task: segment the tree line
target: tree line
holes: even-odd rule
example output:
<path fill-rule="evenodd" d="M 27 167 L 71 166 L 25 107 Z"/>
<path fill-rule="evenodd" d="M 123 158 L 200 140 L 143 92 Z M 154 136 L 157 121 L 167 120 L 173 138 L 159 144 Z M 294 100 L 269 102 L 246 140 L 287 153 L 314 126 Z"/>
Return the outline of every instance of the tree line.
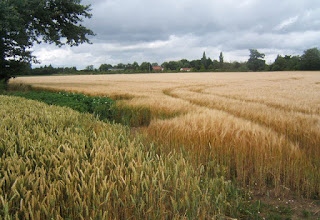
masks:
<path fill-rule="evenodd" d="M 289 55 L 278 55 L 273 63 L 268 65 L 264 60 L 265 54 L 261 53 L 255 49 L 250 49 L 250 55 L 248 60 L 244 62 L 240 62 L 236 61 L 232 62 L 228 62 L 224 61 L 224 57 L 221 51 L 219 55 L 219 60 L 213 60 L 205 55 L 207 54 L 204 51 L 201 59 L 192 60 L 182 59 L 178 61 L 170 61 L 164 62 L 160 65 L 158 63 L 142 62 L 140 65 L 136 62 L 126 64 L 120 63 L 116 65 L 106 64 L 102 64 L 96 69 L 93 65 L 89 65 L 83 70 L 79 70 L 75 67 L 57 68 L 52 67 L 52 65 L 31 69 L 30 65 L 24 74 L 37 75 L 66 74 L 88 74 L 123 73 L 140 73 L 163 72 L 180 72 L 182 68 L 191 68 L 191 71 L 196 72 L 228 72 L 232 71 L 235 72 L 258 71 L 287 71 L 310 70 L 320 70 L 320 50 L 317 48 L 312 48 L 305 51 L 302 56 L 296 55 L 295 56 Z M 153 70 L 155 66 L 161 66 L 164 70 Z"/>

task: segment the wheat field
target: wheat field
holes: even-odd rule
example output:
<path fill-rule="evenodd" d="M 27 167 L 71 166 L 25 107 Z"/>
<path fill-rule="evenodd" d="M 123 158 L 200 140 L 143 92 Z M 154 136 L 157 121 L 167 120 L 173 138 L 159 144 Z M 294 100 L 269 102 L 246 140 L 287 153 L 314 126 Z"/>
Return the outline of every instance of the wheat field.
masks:
<path fill-rule="evenodd" d="M 103 123 L 90 114 L 80 113 L 65 107 L 52 106 L 18 97 L 0 96 L 0 115 L 2 119 L 0 127 L 0 219 L 133 219 L 227 219 L 231 217 L 248 216 L 243 211 L 247 198 L 238 191 L 231 181 L 225 180 L 223 176 L 217 174 L 220 169 L 213 164 L 205 168 L 201 165 L 196 167 L 184 158 L 181 154 L 173 152 L 168 155 L 158 155 L 155 144 L 143 145 L 139 137 L 131 138 L 129 128 L 118 124 Z"/>
<path fill-rule="evenodd" d="M 223 167 L 225 171 L 226 178 L 233 179 L 242 186 L 263 193 L 272 190 L 275 194 L 292 193 L 311 198 L 319 198 L 320 192 L 320 72 L 259 72 L 257 73 L 188 73 L 166 74 L 102 75 L 22 77 L 12 80 L 10 84 L 28 84 L 36 88 L 57 91 L 63 90 L 82 93 L 97 96 L 108 96 L 118 100 L 118 104 L 132 107 L 143 106 L 151 110 L 151 120 L 149 124 L 138 129 L 140 133 L 145 135 L 149 141 L 162 145 L 162 153 L 169 153 L 173 151 L 187 152 L 189 162 L 196 165 L 207 165 L 213 162 Z"/>

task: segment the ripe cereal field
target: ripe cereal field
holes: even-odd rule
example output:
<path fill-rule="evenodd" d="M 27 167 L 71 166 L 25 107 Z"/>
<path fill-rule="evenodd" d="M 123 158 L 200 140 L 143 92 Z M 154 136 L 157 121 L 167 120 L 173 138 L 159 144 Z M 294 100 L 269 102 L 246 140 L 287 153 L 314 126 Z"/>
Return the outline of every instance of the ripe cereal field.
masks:
<path fill-rule="evenodd" d="M 224 219 L 228 216 L 247 216 L 240 208 L 246 205 L 246 195 L 241 195 L 232 183 L 221 176 L 214 175 L 210 170 L 218 170 L 212 166 L 205 169 L 201 166 L 195 167 L 180 154 L 172 153 L 167 156 L 158 155 L 155 145 L 143 145 L 139 138 L 131 138 L 128 127 L 117 124 L 104 123 L 91 115 L 77 112 L 68 108 L 49 105 L 39 102 L 18 97 L 0 96 L 0 116 L 2 120 L 0 127 L 0 219 L 178 219 L 188 218 L 199 219 Z"/>
<path fill-rule="evenodd" d="M 319 195 L 320 191 L 320 123 L 320 72 L 261 72 L 257 73 L 193 73 L 159 74 L 107 75 L 62 76 L 42 77 L 19 77 L 11 83 L 25 83 L 37 88 L 78 92 L 98 96 L 107 96 L 120 100 L 118 105 L 133 106 L 142 106 L 150 109 L 151 119 L 147 126 L 139 129 L 155 142 L 163 144 L 167 151 L 183 148 L 191 153 L 192 160 L 204 163 L 213 160 L 226 167 L 227 177 L 234 177 L 244 186 L 250 185 L 257 186 L 261 191 L 270 186 L 282 192 L 284 189 L 308 196 Z"/>
<path fill-rule="evenodd" d="M 10 81 L 11 85 L 27 84 L 37 89 L 76 92 L 94 96 L 107 96 L 117 100 L 118 108 L 149 109 L 145 113 L 137 115 L 143 120 L 148 119 L 146 123 L 134 125 L 134 132 L 144 135 L 144 143 L 154 143 L 159 146 L 158 153 L 165 155 L 175 152 L 180 152 L 184 154 L 187 161 L 195 166 L 209 166 L 213 164 L 220 167 L 225 178 L 234 180 L 239 187 L 249 189 L 259 194 L 265 194 L 270 191 L 276 195 L 292 194 L 308 198 L 320 199 L 320 72 L 276 72 L 236 73 L 187 73 L 165 74 L 132 74 L 98 75 L 56 76 L 30 77 L 19 77 Z"/>

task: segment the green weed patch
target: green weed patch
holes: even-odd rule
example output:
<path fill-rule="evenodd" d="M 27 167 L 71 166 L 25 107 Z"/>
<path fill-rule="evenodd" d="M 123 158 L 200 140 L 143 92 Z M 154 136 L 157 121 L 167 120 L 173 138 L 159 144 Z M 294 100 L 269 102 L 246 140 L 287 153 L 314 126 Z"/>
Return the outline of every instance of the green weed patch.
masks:
<path fill-rule="evenodd" d="M 92 97 L 81 94 L 62 92 L 55 93 L 46 91 L 28 91 L 24 92 L 18 91 L 13 92 L 7 92 L 6 95 L 23 97 L 27 99 L 35 100 L 43 102 L 50 105 L 55 105 L 59 106 L 68 107 L 79 112 L 84 113 L 91 113 L 99 117 L 99 119 L 113 121 L 113 114 L 114 108 L 112 107 L 115 103 L 113 100 L 107 97 Z"/>

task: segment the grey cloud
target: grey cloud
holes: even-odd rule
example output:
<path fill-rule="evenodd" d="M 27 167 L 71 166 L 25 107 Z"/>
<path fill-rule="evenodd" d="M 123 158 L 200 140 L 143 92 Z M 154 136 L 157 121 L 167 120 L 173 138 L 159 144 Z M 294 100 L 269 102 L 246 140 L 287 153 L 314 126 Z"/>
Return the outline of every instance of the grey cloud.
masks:
<path fill-rule="evenodd" d="M 134 41 L 143 40 L 151 40 L 162 39 L 173 34 L 186 34 L 190 33 L 197 34 L 202 34 L 208 32 L 225 30 L 230 31 L 253 30 L 257 27 L 263 27 L 258 31 L 265 32 L 271 31 L 277 25 L 284 20 L 312 9 L 317 2 L 307 1 L 277 1 L 273 0 L 265 1 L 242 1 L 242 4 L 235 0 L 221 1 L 200 0 L 198 1 L 173 1 L 169 0 L 155 1 L 148 1 L 136 0 L 126 1 L 114 0 L 112 1 L 99 1 L 93 5 L 93 19 L 88 21 L 88 25 L 94 29 L 98 34 L 98 38 L 114 41 L 130 40 Z"/>
<path fill-rule="evenodd" d="M 161 62 L 172 59 L 199 59 L 204 49 L 210 57 L 217 59 L 219 51 L 224 51 L 230 60 L 238 59 L 243 60 L 247 59 L 249 47 L 265 51 L 272 58 L 278 53 L 292 52 L 298 54 L 308 48 L 320 45 L 320 4 L 319 0 L 265 0 L 178 0 L 174 1 L 170 0 L 84 0 L 83 4 L 92 4 L 92 19 L 86 20 L 84 25 L 92 29 L 97 35 L 91 38 L 93 45 L 83 45 L 69 50 L 61 48 L 69 53 L 72 59 L 72 54 L 79 59 L 84 54 L 88 61 L 99 65 L 99 62 L 107 62 L 111 63 L 120 62 L 126 63 L 136 61 L 141 62 L 147 60 Z M 43 46 L 37 46 L 36 51 L 45 48 L 52 51 L 51 47 Z M 84 66 L 84 62 L 78 64 L 80 66 Z M 71 63 L 77 63 L 76 59 Z M 53 57 L 52 63 L 56 62 Z"/>

